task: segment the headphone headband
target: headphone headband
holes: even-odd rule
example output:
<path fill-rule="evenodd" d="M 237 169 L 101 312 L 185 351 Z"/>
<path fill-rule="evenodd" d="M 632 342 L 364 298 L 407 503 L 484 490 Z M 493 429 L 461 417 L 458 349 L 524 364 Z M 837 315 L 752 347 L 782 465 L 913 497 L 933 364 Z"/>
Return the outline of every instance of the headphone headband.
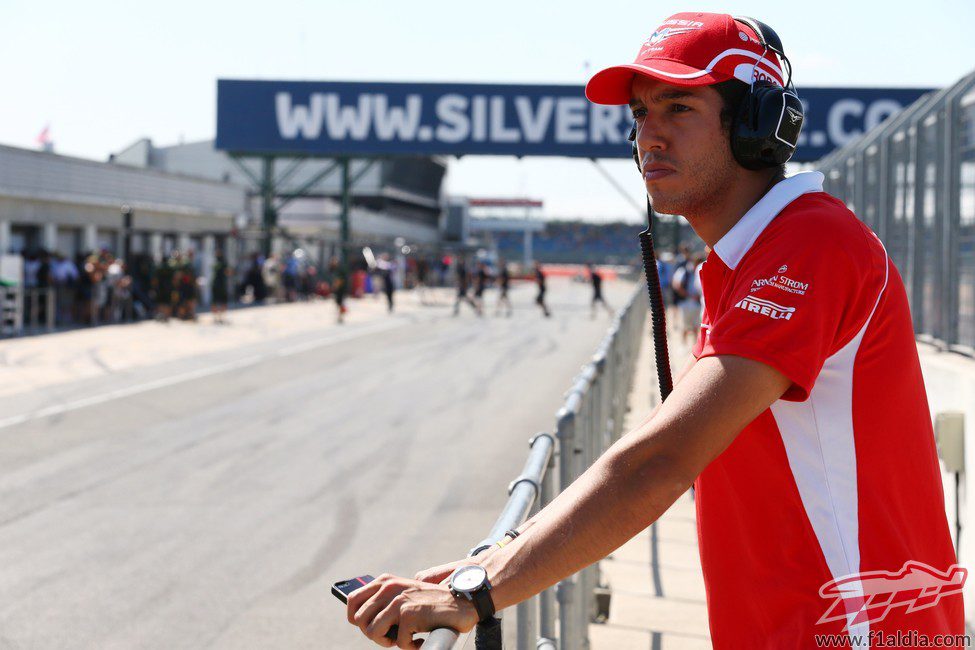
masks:
<path fill-rule="evenodd" d="M 787 80 L 784 79 L 784 87 L 789 88 L 794 92 L 797 92 L 792 82 L 792 70 L 791 63 L 786 55 L 784 51 L 784 47 L 780 38 L 774 30 L 768 25 L 756 19 L 745 16 L 732 16 L 733 20 L 749 27 L 754 31 L 763 47 L 775 53 L 781 59 L 780 63 L 787 72 L 788 76 Z"/>
<path fill-rule="evenodd" d="M 734 16 L 733 19 L 748 26 L 755 32 L 759 39 L 760 44 L 765 47 L 782 56 L 785 56 L 782 41 L 774 30 L 766 24 L 756 19 L 744 16 Z"/>

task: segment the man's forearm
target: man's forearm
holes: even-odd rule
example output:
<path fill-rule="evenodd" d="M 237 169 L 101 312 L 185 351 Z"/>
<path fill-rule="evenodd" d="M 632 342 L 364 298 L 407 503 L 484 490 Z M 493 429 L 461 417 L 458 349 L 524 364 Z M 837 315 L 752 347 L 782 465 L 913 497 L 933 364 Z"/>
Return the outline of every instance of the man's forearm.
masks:
<path fill-rule="evenodd" d="M 516 529 L 520 536 L 530 528 L 539 522 L 547 519 L 560 509 L 559 503 L 567 500 L 571 500 L 578 491 L 585 489 L 583 479 L 584 475 L 567 489 L 558 494 L 549 504 L 523 523 Z M 635 430 L 627 433 L 624 438 L 634 435 L 639 435 L 639 431 L 644 431 L 651 421 L 661 409 L 663 403 L 658 403 Z M 477 558 L 478 563 L 485 564 L 488 556 L 493 554 L 496 548 L 492 548 L 481 555 Z M 677 380 L 678 381 L 684 376 L 693 364 L 693 356 L 679 374 Z"/>
<path fill-rule="evenodd" d="M 529 597 L 607 555 L 662 515 L 714 458 L 724 451 L 741 429 L 782 395 L 791 382 L 777 370 L 755 361 L 733 356 L 719 356 L 697 361 L 654 417 L 615 443 L 610 450 L 537 516 L 529 531 L 482 561 L 494 586 L 493 594 L 497 608 L 507 607 Z"/>
<path fill-rule="evenodd" d="M 566 492 L 558 494 L 552 502 L 518 527 L 517 531 L 521 534 L 524 532 L 538 521 L 545 518 L 548 514 L 552 505 L 560 500 Z M 662 402 L 656 405 L 635 430 L 627 433 L 624 437 L 628 436 L 644 429 L 657 414 L 661 410 Z M 677 384 L 690 369 L 693 365 L 695 359 L 691 357 L 679 373 L 674 383 Z"/>
<path fill-rule="evenodd" d="M 658 518 L 689 486 L 691 479 L 677 475 L 670 459 L 660 456 L 638 465 L 624 462 L 628 446 L 623 439 L 619 442 L 532 520 L 517 539 L 481 561 L 495 586 L 492 592 L 496 608 L 507 607 L 527 598 L 606 556 Z"/>
<path fill-rule="evenodd" d="M 571 485 L 570 489 L 557 494 L 551 502 L 530 518 L 515 529 L 520 535 L 524 533 L 535 524 L 547 518 L 553 510 L 553 507 L 557 507 L 558 502 L 567 498 L 571 498 Z M 659 410 L 660 406 L 659 404 L 642 423 L 641 427 L 646 425 Z M 578 481 L 572 484 L 575 485 Z"/>

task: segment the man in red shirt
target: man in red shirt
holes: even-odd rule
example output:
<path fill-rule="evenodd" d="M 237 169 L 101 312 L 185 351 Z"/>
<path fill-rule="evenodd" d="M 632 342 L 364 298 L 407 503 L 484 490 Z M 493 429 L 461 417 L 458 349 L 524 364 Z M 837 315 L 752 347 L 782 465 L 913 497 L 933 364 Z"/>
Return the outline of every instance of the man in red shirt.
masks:
<path fill-rule="evenodd" d="M 473 563 L 483 568 L 494 610 L 514 605 L 608 554 L 654 521 L 693 484 L 712 639 L 715 648 L 814 648 L 817 634 L 848 634 L 850 647 L 869 647 L 900 633 L 903 640 L 965 632 L 960 587 L 967 573 L 957 566 L 945 514 L 940 471 L 904 286 L 879 239 L 840 202 L 822 191 L 822 175 L 813 171 L 785 178 L 783 166 L 746 169 L 729 144 L 740 102 L 752 100 L 752 79 L 785 85 L 782 61 L 769 50 L 754 21 L 719 14 L 687 13 L 670 17 L 643 45 L 634 63 L 602 70 L 588 83 L 587 95 L 593 103 L 630 104 L 636 123 L 636 145 L 648 195 L 658 212 L 684 215 L 711 252 L 701 271 L 705 310 L 698 342 L 670 397 L 644 423 L 610 448 L 588 471 L 520 529 L 518 538 L 491 553 L 421 572 L 419 582 L 386 575 L 349 598 L 348 618 L 381 646 L 389 626 L 399 623 L 399 647 L 411 647 L 411 633 L 441 626 L 469 630 L 484 612 L 438 582 L 460 566 L 470 584 Z"/>

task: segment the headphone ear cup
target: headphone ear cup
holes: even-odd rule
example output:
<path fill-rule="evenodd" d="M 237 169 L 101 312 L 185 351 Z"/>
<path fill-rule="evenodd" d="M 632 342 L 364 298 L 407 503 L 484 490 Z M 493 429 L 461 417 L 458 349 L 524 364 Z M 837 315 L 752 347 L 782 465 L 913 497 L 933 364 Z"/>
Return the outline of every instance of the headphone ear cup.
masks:
<path fill-rule="evenodd" d="M 733 155 L 737 162 L 745 168 L 754 170 L 762 168 L 755 166 L 753 141 L 755 137 L 756 98 L 760 90 L 758 81 L 745 95 L 740 102 L 731 127 L 731 147 Z"/>
<path fill-rule="evenodd" d="M 795 150 L 802 121 L 802 106 L 795 94 L 767 81 L 756 81 L 749 94 L 742 102 L 735 122 L 732 126 L 732 153 L 739 164 L 748 169 L 755 170 L 778 166 L 790 159 Z"/>

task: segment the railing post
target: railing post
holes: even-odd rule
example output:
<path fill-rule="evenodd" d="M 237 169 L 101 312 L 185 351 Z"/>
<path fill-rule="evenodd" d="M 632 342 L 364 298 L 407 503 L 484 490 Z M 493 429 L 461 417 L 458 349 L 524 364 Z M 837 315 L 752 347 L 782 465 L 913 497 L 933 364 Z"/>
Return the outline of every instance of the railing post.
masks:
<path fill-rule="evenodd" d="M 578 633 L 577 617 L 572 616 L 578 608 L 575 607 L 576 577 L 569 577 L 558 583 L 556 590 L 559 606 L 560 615 L 559 638 L 560 650 L 581 650 L 581 640 Z"/>
<path fill-rule="evenodd" d="M 574 480 L 574 468 L 576 460 L 576 446 L 575 433 L 579 398 L 575 393 L 569 395 L 564 406 L 560 410 L 557 416 L 557 424 L 556 435 L 559 442 L 559 490 L 564 491 Z"/>
<path fill-rule="evenodd" d="M 40 302 L 39 300 L 38 289 L 30 289 L 28 291 L 30 306 L 29 312 L 30 316 L 30 326 L 32 330 L 36 330 L 39 325 L 39 321 L 40 317 L 39 312 L 39 306 Z"/>
<path fill-rule="evenodd" d="M 557 417 L 557 435 L 559 442 L 559 464 L 560 490 L 564 491 L 575 478 L 575 469 L 578 455 L 577 450 L 576 431 L 580 405 L 580 395 L 572 390 Z M 578 575 L 561 581 L 557 587 L 557 596 L 559 604 L 559 638 L 561 650 L 577 650 L 581 647 L 579 642 L 578 627 L 579 609 L 577 605 L 579 599 L 577 593 L 579 587 Z"/>
<path fill-rule="evenodd" d="M 46 294 L 46 328 L 49 333 L 55 329 L 55 291 L 53 287 L 49 287 L 45 290 Z"/>
<path fill-rule="evenodd" d="M 516 607 L 516 615 L 517 623 L 516 636 L 517 642 L 516 647 L 520 650 L 530 648 L 532 644 L 537 641 L 537 626 L 538 599 L 534 598 L 529 598 L 519 603 Z"/>
<path fill-rule="evenodd" d="M 543 642 L 550 642 L 554 650 L 555 626 L 556 615 L 555 608 L 555 586 L 541 592 L 538 597 L 539 633 L 538 649 L 543 648 Z M 551 502 L 555 494 L 554 486 L 555 478 L 555 454 L 549 456 L 547 468 L 542 481 L 540 496 L 540 506 L 543 508 Z M 518 650 L 525 650 L 519 646 Z"/>
<path fill-rule="evenodd" d="M 16 306 L 15 316 L 14 320 L 15 324 L 14 328 L 17 335 L 22 335 L 24 332 L 24 313 L 23 290 L 21 287 L 17 287 L 14 292 L 14 298 Z"/>

